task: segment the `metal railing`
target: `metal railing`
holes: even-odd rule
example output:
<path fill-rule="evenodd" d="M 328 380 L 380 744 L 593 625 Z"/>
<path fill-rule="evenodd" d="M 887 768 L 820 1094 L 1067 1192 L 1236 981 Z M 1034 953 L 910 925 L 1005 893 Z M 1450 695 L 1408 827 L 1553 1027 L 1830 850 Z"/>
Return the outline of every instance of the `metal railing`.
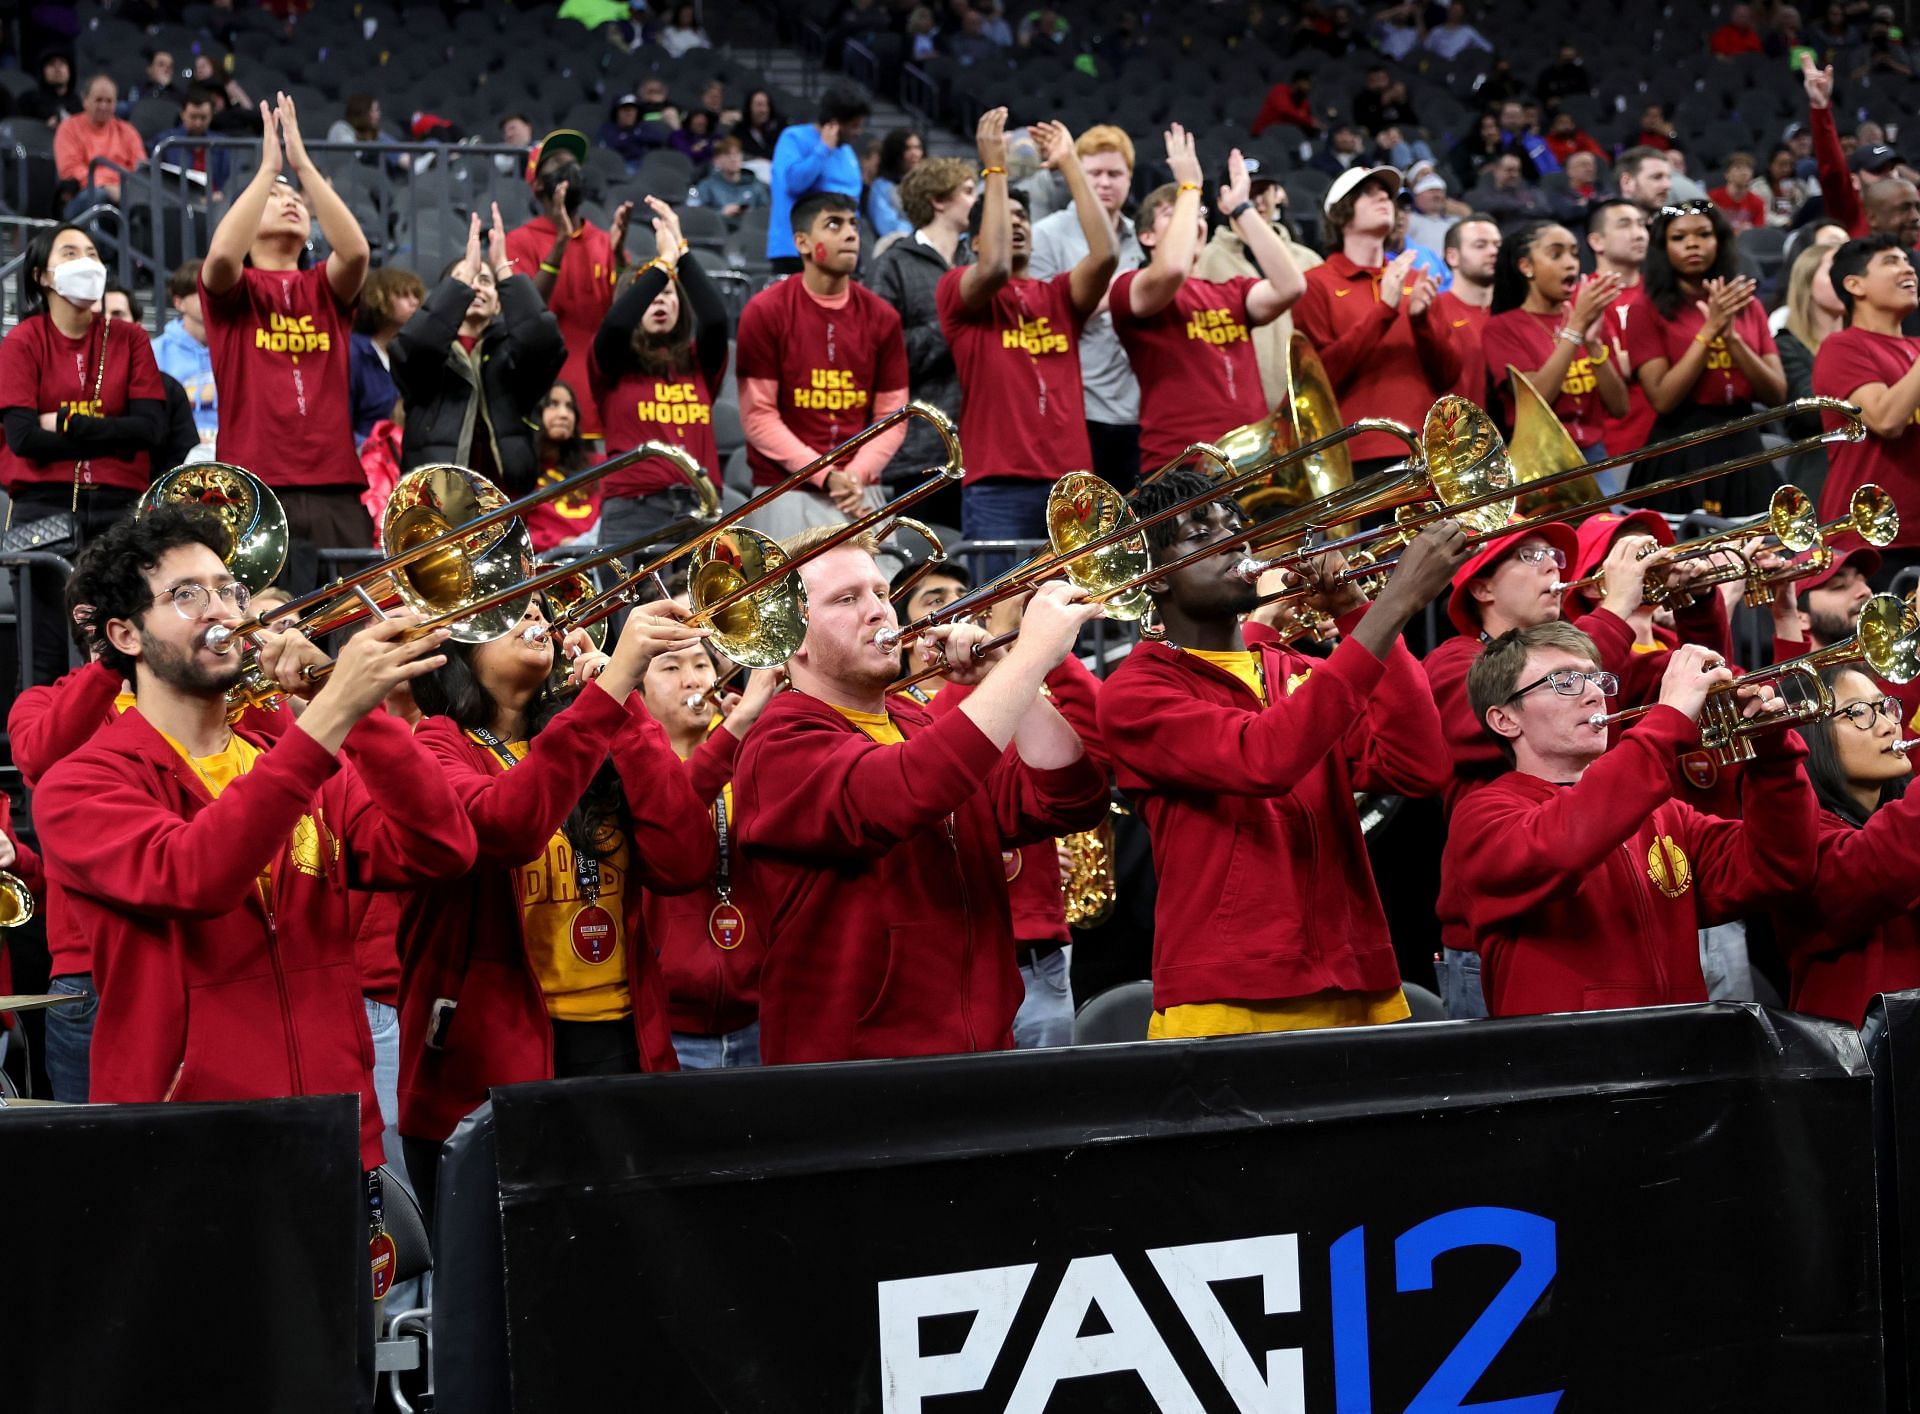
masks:
<path fill-rule="evenodd" d="M 940 88 L 935 79 L 916 64 L 909 62 L 902 66 L 898 88 L 898 103 L 923 126 L 934 126 L 940 118 Z"/>

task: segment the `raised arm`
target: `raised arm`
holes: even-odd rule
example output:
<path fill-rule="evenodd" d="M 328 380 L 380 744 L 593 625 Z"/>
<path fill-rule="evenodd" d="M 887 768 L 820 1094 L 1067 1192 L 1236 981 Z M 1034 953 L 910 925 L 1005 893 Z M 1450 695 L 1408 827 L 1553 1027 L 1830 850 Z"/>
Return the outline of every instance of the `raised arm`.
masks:
<path fill-rule="evenodd" d="M 1071 132 L 1058 120 L 1037 124 L 1029 129 L 1047 167 L 1059 171 L 1066 182 L 1088 251 L 1073 267 L 1070 280 L 1070 295 L 1076 312 L 1083 321 L 1097 312 L 1104 300 L 1119 262 L 1112 224 L 1084 175 Z"/>
<path fill-rule="evenodd" d="M 1219 189 L 1219 208 L 1235 232 L 1241 236 L 1263 279 L 1247 293 L 1247 311 L 1249 322 L 1256 327 L 1267 325 L 1291 308 L 1305 291 L 1305 279 L 1276 229 L 1253 206 L 1250 193 L 1250 178 L 1240 149 L 1231 150 L 1228 166 L 1228 183 Z"/>
<path fill-rule="evenodd" d="M 200 278 L 209 294 L 217 296 L 227 293 L 240 282 L 246 257 L 250 251 L 270 195 L 282 169 L 281 136 L 277 114 L 263 101 L 260 106 L 263 135 L 260 162 L 252 178 L 232 203 L 212 234 Z"/>
<path fill-rule="evenodd" d="M 1818 67 L 1810 50 L 1801 53 L 1801 73 L 1809 104 L 1810 127 L 1822 200 L 1827 217 L 1845 227 L 1850 234 L 1864 231 L 1866 226 L 1862 199 L 1847 163 L 1846 154 L 1841 144 L 1831 106 L 1834 78 L 1833 66 Z"/>
<path fill-rule="evenodd" d="M 976 129 L 976 145 L 981 167 L 982 190 L 979 200 L 984 203 L 979 231 L 974 246 L 975 262 L 962 270 L 958 288 L 962 307 L 969 315 L 984 312 L 1011 277 L 1011 223 L 1005 128 L 1008 110 L 998 106 L 981 113 Z"/>
<path fill-rule="evenodd" d="M 350 306 L 360 295 L 370 263 L 370 246 L 355 217 L 308 154 L 301 136 L 293 100 L 282 92 L 277 105 L 280 130 L 286 146 L 287 160 L 298 179 L 322 232 L 332 249 L 327 262 L 327 280 L 337 303 Z"/>
<path fill-rule="evenodd" d="M 1165 133 L 1167 162 L 1179 187 L 1169 220 L 1152 253 L 1151 261 L 1137 272 L 1128 292 L 1133 317 L 1142 321 L 1156 317 L 1172 302 L 1189 275 L 1198 241 L 1201 205 L 1202 172 L 1192 136 L 1176 121 Z"/>

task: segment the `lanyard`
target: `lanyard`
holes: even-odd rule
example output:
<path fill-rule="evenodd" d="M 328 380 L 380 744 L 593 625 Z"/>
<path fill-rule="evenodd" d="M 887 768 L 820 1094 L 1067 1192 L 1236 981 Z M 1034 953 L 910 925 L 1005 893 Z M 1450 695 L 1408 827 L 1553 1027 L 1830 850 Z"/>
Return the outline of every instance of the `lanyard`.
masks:
<path fill-rule="evenodd" d="M 589 905 L 596 903 L 601 887 L 601 861 L 587 849 L 575 848 L 573 852 L 577 882 L 582 900 Z M 506 770 L 511 770 L 520 761 L 501 740 L 486 727 L 469 729 L 468 735 L 493 752 Z"/>
<path fill-rule="evenodd" d="M 714 814 L 718 852 L 718 859 L 715 877 L 716 892 L 722 903 L 730 900 L 730 826 L 726 790 L 724 785 L 714 801 Z"/>

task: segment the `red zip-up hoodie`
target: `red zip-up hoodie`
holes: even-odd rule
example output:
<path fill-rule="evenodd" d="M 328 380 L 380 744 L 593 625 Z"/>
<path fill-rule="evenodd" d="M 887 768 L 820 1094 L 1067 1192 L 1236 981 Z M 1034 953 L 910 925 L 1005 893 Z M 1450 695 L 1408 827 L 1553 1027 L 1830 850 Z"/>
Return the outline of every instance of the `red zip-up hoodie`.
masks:
<path fill-rule="evenodd" d="M 745 921 L 744 935 L 732 949 L 718 946 L 708 928 L 718 900 L 715 874 L 710 873 L 700 888 L 671 896 L 647 894 L 645 915 L 649 936 L 657 943 L 671 1029 L 678 1034 L 722 1036 L 749 1026 L 758 1016 L 760 972 L 765 954 L 770 918 L 748 887 L 750 875 L 738 842 L 737 818 L 730 814 L 729 863 L 732 899 Z M 707 832 L 718 844 L 712 805 L 732 779 L 740 742 L 723 724 L 715 727 L 684 762 L 694 796 L 708 807 Z"/>
<path fill-rule="evenodd" d="M 1017 970 L 1001 849 L 1092 827 L 1108 809 L 1105 774 L 1085 756 L 1058 770 L 1030 769 L 1011 747 L 1003 752 L 962 712 L 938 720 L 905 696 L 888 698 L 887 709 L 905 742 L 881 746 L 820 699 L 792 690 L 774 698 L 740 750 L 735 781 L 741 845 L 755 873 L 756 897 L 769 913 L 772 929 L 761 979 L 761 1050 L 767 1064 L 898 1057 L 1012 1048 L 1011 1024 L 1025 991 Z"/>
<path fill-rule="evenodd" d="M 632 1015 L 643 1070 L 676 1070 L 655 947 L 646 931 L 642 901 L 646 889 L 685 890 L 705 882 L 715 866 L 714 838 L 679 760 L 635 692 L 624 705 L 591 683 L 532 740 L 527 756 L 510 770 L 448 717 L 428 718 L 417 737 L 448 782 L 461 818 L 472 823 L 477 847 L 472 872 L 407 898 L 401 924 L 399 1128 L 406 1137 L 439 1142 L 498 1085 L 554 1078 L 552 1024 L 525 944 L 519 868 L 541 857 L 610 752 L 631 809 L 631 886 L 622 897 Z M 456 1004 L 436 1046 L 427 1045 L 438 999 Z"/>
<path fill-rule="evenodd" d="M 1350 636 L 1364 610 L 1338 620 L 1345 639 L 1324 661 L 1264 642 L 1257 645 L 1272 701 L 1264 710 L 1249 689 L 1231 674 L 1165 643 L 1142 642 L 1103 684 L 1098 720 L 1122 790 L 1138 804 L 1151 836 L 1158 880 L 1153 972 L 1155 1008 L 1219 1001 L 1291 999 L 1331 990 L 1370 992 L 1396 988 L 1401 981 L 1353 799 L 1356 789 L 1431 797 L 1446 788 L 1450 769 L 1437 711 L 1418 663 L 1399 640 L 1383 662 Z"/>
<path fill-rule="evenodd" d="M 1876 809 L 1861 828 L 1826 809 L 1819 814 L 1818 863 L 1810 881 L 1775 910 L 1776 933 L 1786 951 L 1791 977 L 1791 1008 L 1859 1026 L 1874 995 L 1920 986 L 1920 813 L 1920 795 L 1910 794 Z"/>
<path fill-rule="evenodd" d="M 369 1169 L 382 1162 L 382 1119 L 371 1082 L 372 1048 L 349 926 L 350 888 L 404 888 L 463 873 L 473 857 L 473 835 L 439 772 L 400 722 L 377 712 L 354 725 L 338 758 L 297 728 L 274 739 L 244 723 L 235 731 L 264 750 L 251 770 L 212 799 L 198 774 L 137 710 L 129 710 L 46 776 L 35 796 L 49 871 L 67 890 L 74 923 L 88 940 L 100 1003 L 94 1033 L 90 1096 L 94 1103 L 223 1100 L 350 1092 L 361 1098 L 362 1161 Z M 271 902 L 263 905 L 257 880 L 271 867 Z"/>
<path fill-rule="evenodd" d="M 1015 942 L 1025 947 L 1069 944 L 1072 938 L 1065 916 L 1059 844 L 1053 838 L 1030 843 L 1002 854 Z M 1070 655 L 1046 676 L 1045 687 L 1055 706 L 1079 736 L 1089 758 L 1105 773 L 1109 768 L 1097 726 L 1097 695 L 1101 681 L 1077 658 Z M 974 690 L 969 686 L 948 683 L 934 697 L 929 709 L 936 719 L 954 711 Z"/>
<path fill-rule="evenodd" d="M 1759 755 L 1742 771 L 1746 821 L 1714 818 L 1672 797 L 1682 785 L 1680 754 L 1700 746 L 1698 726 L 1672 707 L 1656 706 L 1569 787 L 1514 770 L 1466 796 L 1453 816 L 1442 866 L 1447 886 L 1465 910 L 1470 945 L 1482 955 L 1485 997 L 1494 1016 L 1707 1001 L 1698 952 L 1698 929 L 1732 920 L 1805 886 L 1814 865 L 1817 804 L 1800 762 L 1806 751 L 1797 734 L 1782 729 L 1758 737 Z"/>

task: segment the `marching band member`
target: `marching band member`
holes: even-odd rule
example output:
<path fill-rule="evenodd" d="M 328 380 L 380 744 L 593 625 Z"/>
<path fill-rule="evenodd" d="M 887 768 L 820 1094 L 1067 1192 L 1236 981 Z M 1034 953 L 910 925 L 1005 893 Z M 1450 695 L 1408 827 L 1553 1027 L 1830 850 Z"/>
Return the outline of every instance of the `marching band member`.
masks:
<path fill-rule="evenodd" d="M 1789 1004 L 1793 1009 L 1860 1026 L 1873 995 L 1920 987 L 1920 826 L 1920 796 L 1907 793 L 1911 762 L 1894 748 L 1901 740 L 1901 706 L 1877 681 L 1858 668 L 1844 666 L 1820 670 L 1840 709 L 1836 716 L 1800 727 L 1808 752 L 1806 770 L 1819 803 L 1818 860 L 1811 878 L 1775 910 L 1776 932 L 1787 952 L 1792 982 Z"/>
<path fill-rule="evenodd" d="M 897 622 L 868 537 L 821 554 L 800 569 L 810 605 L 806 639 L 787 665 L 793 688 L 770 703 L 738 755 L 739 842 L 768 915 L 768 949 L 761 980 L 761 1051 L 768 1064 L 1007 1049 L 1022 993 L 1000 852 L 1005 848 L 1093 826 L 1107 810 L 1105 777 L 1040 687 L 1100 609 L 1068 584 L 1048 584 L 1029 604 L 1019 640 L 989 665 L 973 656 L 986 631 L 969 625 L 932 630 L 955 682 L 977 685 L 969 698 L 937 722 L 913 700 L 887 694 L 897 672 L 896 656 L 876 646 L 875 635 Z M 823 528 L 785 543 L 791 555 L 833 532 Z"/>
<path fill-rule="evenodd" d="M 1331 586 L 1338 560 L 1314 570 L 1320 605 L 1339 621 L 1342 644 L 1323 661 L 1270 644 L 1249 651 L 1239 623 L 1257 593 L 1236 571 L 1237 548 L 1147 584 L 1167 637 L 1139 644 L 1100 690 L 1099 723 L 1122 790 L 1136 801 L 1151 835 L 1159 884 L 1154 951 L 1154 1039 L 1390 1022 L 1410 1014 L 1352 797 L 1357 789 L 1434 796 L 1448 784 L 1447 759 L 1433 699 L 1399 634 L 1465 558 L 1464 532 L 1445 521 L 1413 541 L 1380 597 L 1370 605 L 1355 586 Z M 1215 502 L 1146 531 L 1153 560 L 1161 565 L 1227 538 L 1241 523 L 1237 505 Z M 1207 480 L 1183 469 L 1135 492 L 1135 512 L 1148 515 L 1206 488 Z"/>
<path fill-rule="evenodd" d="M 1667 654 L 1657 705 L 1608 749 L 1606 728 L 1590 720 L 1606 710 L 1615 677 L 1601 669 L 1594 641 L 1568 624 L 1547 623 L 1509 632 L 1485 647 L 1469 672 L 1469 699 L 1515 768 L 1462 799 L 1454 812 L 1442 867 L 1447 889 L 1464 907 L 1469 938 L 1481 957 L 1487 1002 L 1493 1016 L 1706 1001 L 1697 933 L 1802 888 L 1814 857 L 1815 801 L 1800 762 L 1806 750 L 1789 730 L 1762 732 L 1744 774 L 1745 821 L 1712 818 L 1679 799 L 1682 754 L 1700 747 L 1698 720 L 1710 689 L 1734 680 L 1723 654 L 1686 644 Z M 1764 689 L 1753 689 L 1741 710 L 1748 718 L 1763 710 Z"/>
<path fill-rule="evenodd" d="M 350 888 L 406 888 L 463 873 L 473 858 L 473 837 L 444 778 L 402 725 L 378 709 L 392 688 L 440 666 L 443 631 L 405 639 L 414 617 L 400 613 L 357 634 L 299 717 L 277 714 L 278 736 L 254 720 L 229 728 L 225 695 L 241 671 L 236 644 L 207 647 L 207 630 L 243 619 L 249 594 L 225 567 L 226 532 L 203 512 L 166 505 L 109 529 L 83 556 L 74 576 L 73 599 L 93 606 L 106 668 L 134 681 L 135 705 L 45 775 L 35 801 L 51 877 L 65 888 L 76 927 L 90 942 L 99 998 L 89 1095 L 96 1102 L 233 1099 L 348 1092 L 361 1096 L 361 1159 L 370 1170 L 382 1162 L 381 1117 L 372 1086 L 370 1042 L 348 920 Z M 312 648 L 297 635 L 262 636 L 261 667 L 272 677 Z"/>
<path fill-rule="evenodd" d="M 695 796 L 706 804 L 716 845 L 716 867 L 705 887 L 670 896 L 647 892 L 644 905 L 648 934 L 657 946 L 675 1052 L 682 1069 L 724 1068 L 759 1064 L 758 976 L 766 947 L 767 915 L 753 906 L 737 839 L 737 808 L 731 783 L 740 746 L 770 700 L 785 684 L 784 668 L 758 669 L 749 674 L 744 692 L 730 691 L 712 708 L 706 699 L 716 680 L 713 656 L 703 644 L 654 656 L 641 683 L 644 703 L 686 768 Z"/>
<path fill-rule="evenodd" d="M 675 1069 L 658 966 L 642 915 L 642 887 L 670 891 L 698 888 L 714 869 L 713 835 L 679 761 L 635 692 L 655 654 L 697 646 L 705 631 L 686 627 L 680 607 L 661 601 L 632 612 L 610 656 L 586 651 L 573 661 L 573 680 L 585 683 L 569 701 L 552 686 L 557 647 L 550 636 L 517 631 L 481 645 L 451 644 L 442 667 L 414 684 L 424 718 L 417 737 L 450 787 L 456 819 L 471 823 L 478 847 L 472 872 L 408 898 L 400 930 L 402 1057 L 400 1127 L 416 1194 L 431 1197 L 439 1145 L 494 1086 L 527 1080 Z M 544 630 L 548 612 L 537 594 L 529 602 L 522 624 Z"/>

